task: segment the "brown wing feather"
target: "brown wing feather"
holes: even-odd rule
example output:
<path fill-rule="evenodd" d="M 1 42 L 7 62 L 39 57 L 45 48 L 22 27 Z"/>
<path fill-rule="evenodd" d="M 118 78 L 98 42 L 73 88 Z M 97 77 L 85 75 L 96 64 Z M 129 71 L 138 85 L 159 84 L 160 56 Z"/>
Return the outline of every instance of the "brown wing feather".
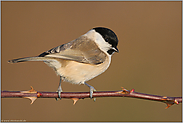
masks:
<path fill-rule="evenodd" d="M 39 57 L 48 57 L 59 58 L 63 59 L 72 60 L 83 63 L 96 64 L 98 64 L 103 63 L 106 58 L 106 54 L 100 50 L 96 44 L 90 38 L 89 40 L 86 36 L 82 36 L 66 44 L 61 45 L 57 47 L 51 49 L 39 55 Z"/>

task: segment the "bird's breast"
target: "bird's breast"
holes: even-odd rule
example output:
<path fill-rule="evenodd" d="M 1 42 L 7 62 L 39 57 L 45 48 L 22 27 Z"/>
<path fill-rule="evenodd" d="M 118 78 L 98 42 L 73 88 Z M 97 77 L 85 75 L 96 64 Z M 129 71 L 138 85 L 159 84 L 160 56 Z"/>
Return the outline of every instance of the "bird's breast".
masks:
<path fill-rule="evenodd" d="M 60 68 L 56 70 L 57 74 L 61 76 L 62 76 L 65 81 L 70 82 L 74 84 L 84 84 L 84 82 L 89 80 L 97 76 L 105 71 L 109 66 L 111 61 L 111 57 L 107 57 L 105 61 L 102 63 L 97 65 L 81 63 L 74 61 L 70 61 L 68 60 L 64 61 L 64 64 L 60 63 L 62 64 Z"/>

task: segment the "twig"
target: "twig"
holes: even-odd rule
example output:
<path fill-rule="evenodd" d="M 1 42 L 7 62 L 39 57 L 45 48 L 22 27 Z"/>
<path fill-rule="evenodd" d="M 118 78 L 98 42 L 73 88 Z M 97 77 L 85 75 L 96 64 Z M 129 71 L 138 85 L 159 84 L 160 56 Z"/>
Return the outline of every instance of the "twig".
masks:
<path fill-rule="evenodd" d="M 125 90 L 127 89 L 122 88 L 122 90 L 116 91 L 97 91 L 93 93 L 93 98 L 100 97 L 129 97 L 143 99 L 155 101 L 158 101 L 166 103 L 167 105 L 166 109 L 170 107 L 171 105 L 176 104 L 182 103 L 182 97 L 170 97 L 162 96 L 147 94 L 136 92 L 135 93 L 134 89 L 130 90 Z M 1 91 L 1 98 L 27 98 L 31 100 L 31 104 L 38 98 L 58 98 L 58 93 L 56 92 L 39 92 L 34 90 L 32 86 L 30 91 Z M 68 98 L 73 100 L 75 102 L 72 104 L 75 104 L 79 99 L 90 98 L 89 92 L 62 92 L 61 94 L 61 98 Z"/>

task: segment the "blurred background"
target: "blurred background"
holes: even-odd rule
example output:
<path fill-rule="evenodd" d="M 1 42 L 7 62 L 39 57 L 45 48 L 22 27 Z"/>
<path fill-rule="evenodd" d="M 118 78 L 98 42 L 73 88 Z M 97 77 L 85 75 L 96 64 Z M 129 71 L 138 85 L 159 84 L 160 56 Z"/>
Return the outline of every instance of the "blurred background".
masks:
<path fill-rule="evenodd" d="M 58 86 L 59 78 L 52 69 L 42 62 L 30 62 L 14 64 L 7 64 L 8 60 L 22 57 L 35 56 L 54 47 L 68 42 L 76 38 L 85 33 L 94 27 L 101 26 L 112 29 L 117 35 L 119 39 L 119 43 L 118 48 L 120 52 L 113 55 L 111 64 L 109 68 L 106 72 L 87 82 L 99 91 L 106 91 L 119 90 L 123 87 L 129 90 L 134 89 L 138 92 L 166 96 L 182 96 L 181 69 L 181 22 L 181 13 L 182 1 L 177 2 L 1 2 L 2 25 L 1 60 L 2 66 L 1 90 L 12 90 L 16 91 L 23 90 L 29 90 L 32 85 L 36 91 L 56 91 Z M 174 105 L 167 109 L 165 104 L 159 102 L 130 98 L 109 97 L 111 98 L 97 98 L 96 102 L 90 99 L 79 100 L 74 106 L 72 100 L 68 99 L 64 99 L 57 101 L 54 99 L 38 99 L 31 105 L 28 99 L 13 98 L 1 99 L 1 120 L 8 120 L 43 121 L 182 121 L 182 104 Z M 68 92 L 81 92 L 89 91 L 88 87 L 84 85 L 73 85 L 69 83 L 63 82 L 62 87 L 63 91 Z"/>

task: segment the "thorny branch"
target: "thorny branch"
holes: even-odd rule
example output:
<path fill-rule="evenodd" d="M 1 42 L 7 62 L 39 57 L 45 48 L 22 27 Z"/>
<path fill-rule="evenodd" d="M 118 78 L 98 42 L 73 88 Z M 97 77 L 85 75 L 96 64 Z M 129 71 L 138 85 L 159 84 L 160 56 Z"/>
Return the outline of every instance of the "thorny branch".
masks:
<path fill-rule="evenodd" d="M 136 92 L 135 93 L 134 89 L 130 90 L 127 90 L 122 87 L 122 90 L 116 91 L 97 91 L 93 93 L 93 98 L 100 97 L 129 97 L 143 99 L 155 101 L 158 101 L 166 103 L 167 105 L 166 109 L 170 107 L 171 105 L 176 104 L 182 103 L 182 97 L 170 97 L 162 96 L 147 94 Z M 1 98 L 27 98 L 31 100 L 31 104 L 38 98 L 58 98 L 58 93 L 56 92 L 45 92 L 35 91 L 31 85 L 31 90 L 27 91 L 1 91 Z M 79 99 L 90 98 L 90 96 L 89 92 L 62 92 L 61 94 L 61 98 L 68 98 L 73 100 L 74 101 L 73 106 Z"/>

